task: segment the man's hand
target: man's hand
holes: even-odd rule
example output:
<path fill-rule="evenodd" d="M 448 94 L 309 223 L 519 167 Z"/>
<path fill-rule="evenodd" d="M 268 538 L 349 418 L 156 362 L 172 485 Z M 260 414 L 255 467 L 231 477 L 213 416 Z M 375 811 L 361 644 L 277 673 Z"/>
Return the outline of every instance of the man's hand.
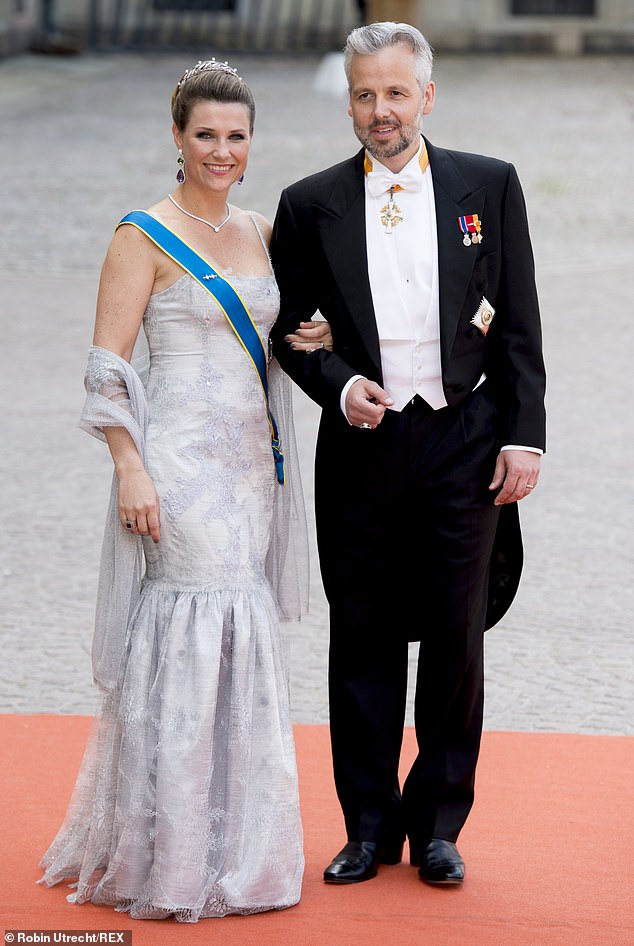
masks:
<path fill-rule="evenodd" d="M 500 505 L 518 501 L 528 496 L 538 483 L 541 461 L 541 455 L 526 450 L 507 450 L 500 452 L 497 458 L 493 479 L 489 487 L 490 491 L 501 489 L 494 501 L 494 505 Z"/>
<path fill-rule="evenodd" d="M 347 419 L 352 426 L 368 425 L 372 429 L 376 428 L 383 418 L 386 408 L 394 403 L 392 398 L 377 383 L 364 379 L 360 379 L 352 384 L 346 395 L 345 402 L 345 411 Z"/>

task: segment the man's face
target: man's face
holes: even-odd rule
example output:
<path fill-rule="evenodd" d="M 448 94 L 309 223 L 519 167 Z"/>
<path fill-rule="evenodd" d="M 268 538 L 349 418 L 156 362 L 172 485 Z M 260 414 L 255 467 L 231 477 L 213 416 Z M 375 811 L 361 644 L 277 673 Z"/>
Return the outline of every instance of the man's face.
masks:
<path fill-rule="evenodd" d="M 414 54 L 407 44 L 398 44 L 374 54 L 354 56 L 351 63 L 349 113 L 352 117 L 355 134 L 368 151 L 393 171 L 400 171 L 418 150 L 423 117 L 432 111 L 435 93 L 434 84 L 430 81 L 422 93 L 416 78 Z"/>

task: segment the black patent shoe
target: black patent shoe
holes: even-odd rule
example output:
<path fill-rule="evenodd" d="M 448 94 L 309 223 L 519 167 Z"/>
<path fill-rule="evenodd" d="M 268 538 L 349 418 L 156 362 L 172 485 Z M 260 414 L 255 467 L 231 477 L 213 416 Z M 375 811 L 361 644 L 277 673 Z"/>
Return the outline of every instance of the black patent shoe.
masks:
<path fill-rule="evenodd" d="M 457 849 L 455 843 L 442 839 L 434 838 L 419 852 L 414 848 L 410 848 L 410 862 L 419 867 L 418 874 L 424 882 L 434 885 L 461 885 L 465 875 L 465 867 L 464 862 Z"/>
<path fill-rule="evenodd" d="M 379 864 L 396 864 L 401 862 L 403 842 L 382 846 L 370 841 L 349 841 L 328 866 L 324 872 L 324 882 L 335 884 L 350 884 L 362 882 L 371 879 L 376 876 Z"/>

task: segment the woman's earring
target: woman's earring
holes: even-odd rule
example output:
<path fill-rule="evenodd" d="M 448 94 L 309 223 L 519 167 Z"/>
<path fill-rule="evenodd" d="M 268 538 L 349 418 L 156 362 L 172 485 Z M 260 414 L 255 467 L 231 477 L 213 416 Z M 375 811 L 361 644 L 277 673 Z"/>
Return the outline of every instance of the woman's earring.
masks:
<path fill-rule="evenodd" d="M 242 185 L 244 181 L 244 174 L 242 174 L 240 178 L 237 180 L 237 184 L 240 185 Z"/>
<path fill-rule="evenodd" d="M 176 177 L 177 183 L 181 184 L 185 182 L 184 164 L 184 159 L 183 155 L 182 150 L 179 150 L 177 159 L 178 169 Z"/>

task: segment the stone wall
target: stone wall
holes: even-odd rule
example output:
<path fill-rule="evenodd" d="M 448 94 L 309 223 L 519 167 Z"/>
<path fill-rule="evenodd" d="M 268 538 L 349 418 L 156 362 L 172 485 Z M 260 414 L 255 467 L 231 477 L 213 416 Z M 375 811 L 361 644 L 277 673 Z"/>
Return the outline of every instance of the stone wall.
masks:
<path fill-rule="evenodd" d="M 114 49 L 179 49 L 189 41 L 183 37 L 183 25 L 204 44 L 207 29 L 219 49 L 280 53 L 320 53 L 339 49 L 348 30 L 363 21 L 390 20 L 410 22 L 421 28 L 437 52 L 502 53 L 531 52 L 558 55 L 634 52 L 634 0 L 442 0 L 325 0 L 317 6 L 313 0 L 120 0 L 102 0 L 96 5 L 87 0 L 0 0 L 0 58 L 31 48 L 40 52 L 72 52 L 85 47 L 107 51 Z M 565 15 L 527 14 L 527 10 L 567 9 Z M 572 15 L 570 10 L 594 10 L 593 15 Z"/>

